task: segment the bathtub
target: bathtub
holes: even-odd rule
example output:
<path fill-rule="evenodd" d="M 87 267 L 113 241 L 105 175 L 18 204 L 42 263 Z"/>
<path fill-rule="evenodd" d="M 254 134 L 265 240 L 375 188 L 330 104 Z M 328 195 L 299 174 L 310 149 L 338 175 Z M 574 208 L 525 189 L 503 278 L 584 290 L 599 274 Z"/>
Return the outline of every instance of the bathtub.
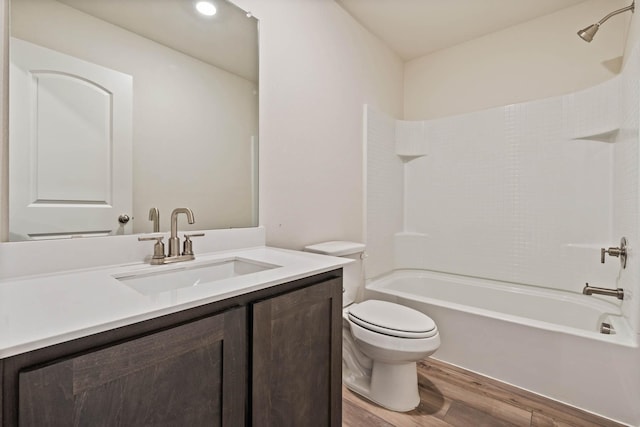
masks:
<path fill-rule="evenodd" d="M 512 284 L 449 274 L 418 270 L 398 270 L 369 282 L 365 285 L 365 298 L 391 301 L 416 309 L 430 316 L 437 324 L 442 340 L 441 347 L 432 357 L 629 425 L 640 425 L 640 406 L 637 399 L 640 394 L 640 353 L 635 335 L 621 312 L 618 300 L 584 295 L 531 286 Z M 616 334 L 606 335 L 599 332 L 602 321 L 611 324 Z"/>

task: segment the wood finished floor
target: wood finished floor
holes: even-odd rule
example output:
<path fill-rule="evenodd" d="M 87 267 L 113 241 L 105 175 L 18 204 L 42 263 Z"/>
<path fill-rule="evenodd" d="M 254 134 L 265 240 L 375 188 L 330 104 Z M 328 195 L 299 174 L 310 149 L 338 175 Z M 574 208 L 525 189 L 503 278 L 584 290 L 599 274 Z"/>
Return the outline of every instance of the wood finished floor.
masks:
<path fill-rule="evenodd" d="M 405 413 L 400 413 L 387 410 L 362 398 L 343 387 L 343 427 L 414 427 L 418 426 L 495 427 L 517 426 L 522 427 L 568 427 L 619 427 L 623 425 L 593 415 L 511 386 L 432 359 L 428 359 L 418 364 L 418 373 L 421 403 L 415 410 Z"/>

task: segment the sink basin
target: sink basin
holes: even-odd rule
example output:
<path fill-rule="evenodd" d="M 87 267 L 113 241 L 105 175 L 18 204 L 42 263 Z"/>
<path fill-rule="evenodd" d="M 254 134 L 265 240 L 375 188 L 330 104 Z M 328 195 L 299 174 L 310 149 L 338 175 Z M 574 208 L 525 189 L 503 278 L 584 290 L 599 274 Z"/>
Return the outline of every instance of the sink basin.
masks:
<path fill-rule="evenodd" d="M 114 276 L 117 280 L 145 295 L 150 295 L 183 288 L 187 288 L 231 278 L 255 273 L 279 267 L 280 266 L 239 258 L 220 260 L 205 263 L 181 265 L 180 267 L 158 271 L 146 271 L 133 274 Z"/>

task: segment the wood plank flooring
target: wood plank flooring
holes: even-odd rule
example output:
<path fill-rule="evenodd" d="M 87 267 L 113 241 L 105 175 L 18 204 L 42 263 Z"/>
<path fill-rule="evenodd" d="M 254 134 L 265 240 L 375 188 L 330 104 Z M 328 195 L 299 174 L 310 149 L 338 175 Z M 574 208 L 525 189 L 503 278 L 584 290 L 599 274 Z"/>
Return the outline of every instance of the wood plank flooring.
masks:
<path fill-rule="evenodd" d="M 433 359 L 428 359 L 418 363 L 418 373 L 421 403 L 415 410 L 404 413 L 390 411 L 366 400 L 343 387 L 343 427 L 415 427 L 419 426 L 491 427 L 618 427 L 622 425 L 500 382 Z"/>

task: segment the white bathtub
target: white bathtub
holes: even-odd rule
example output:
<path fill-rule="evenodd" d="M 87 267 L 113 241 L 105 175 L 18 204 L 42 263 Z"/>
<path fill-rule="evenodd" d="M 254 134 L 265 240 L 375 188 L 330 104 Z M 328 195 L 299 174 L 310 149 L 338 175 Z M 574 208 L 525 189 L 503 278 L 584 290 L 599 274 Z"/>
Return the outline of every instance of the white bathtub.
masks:
<path fill-rule="evenodd" d="M 612 419 L 632 425 L 640 424 L 640 408 L 637 398 L 640 394 L 640 356 L 635 335 L 622 315 L 617 299 L 606 300 L 590 296 L 530 286 L 511 284 L 461 276 L 417 270 L 399 270 L 367 283 L 365 297 L 395 302 L 414 308 L 427 314 L 435 321 L 441 334 L 442 344 L 433 357 Z M 599 332 L 601 322 L 611 323 L 616 334 L 606 335 Z"/>

